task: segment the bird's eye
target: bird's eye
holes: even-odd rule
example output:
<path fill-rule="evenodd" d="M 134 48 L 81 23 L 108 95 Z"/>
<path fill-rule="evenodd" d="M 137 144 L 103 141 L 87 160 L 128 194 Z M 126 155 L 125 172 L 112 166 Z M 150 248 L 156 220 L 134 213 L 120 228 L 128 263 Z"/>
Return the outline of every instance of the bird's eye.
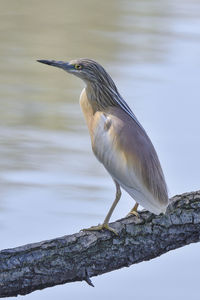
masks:
<path fill-rule="evenodd" d="M 78 70 L 82 69 L 82 66 L 79 64 L 75 64 L 74 66 L 76 70 Z"/>

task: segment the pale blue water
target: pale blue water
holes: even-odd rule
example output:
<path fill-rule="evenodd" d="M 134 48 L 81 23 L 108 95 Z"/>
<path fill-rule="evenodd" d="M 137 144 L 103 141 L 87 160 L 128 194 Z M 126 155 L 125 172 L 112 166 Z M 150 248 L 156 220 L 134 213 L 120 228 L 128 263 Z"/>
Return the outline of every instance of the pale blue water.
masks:
<path fill-rule="evenodd" d="M 200 72 L 200 2 L 193 0 L 157 1 L 153 0 L 121 1 L 38 1 L 1 1 L 0 20 L 0 51 L 1 61 L 0 84 L 0 228 L 0 249 L 7 248 L 51 238 L 78 231 L 82 228 L 97 224 L 103 220 L 113 200 L 115 188 L 110 177 L 91 153 L 89 136 L 78 103 L 79 95 L 84 85 L 78 79 L 58 70 L 36 63 L 36 59 L 50 59 L 67 60 L 79 57 L 91 57 L 102 63 L 112 76 L 125 99 L 131 107 L 150 136 L 156 148 L 163 167 L 171 196 L 175 194 L 200 189 L 200 183 L 200 137 L 200 124 L 199 120 L 200 102 L 199 82 Z M 161 300 L 186 299 L 199 300 L 199 244 L 194 244 L 171 252 L 151 261 L 93 278 L 94 288 L 89 287 L 86 283 L 72 283 L 32 293 L 25 298 L 30 299 L 80 299 L 108 299 L 112 297 L 117 300 L 122 298 L 131 299 L 137 298 Z M 133 205 L 133 200 L 124 192 L 123 196 L 112 218 L 114 220 L 125 215 Z"/>

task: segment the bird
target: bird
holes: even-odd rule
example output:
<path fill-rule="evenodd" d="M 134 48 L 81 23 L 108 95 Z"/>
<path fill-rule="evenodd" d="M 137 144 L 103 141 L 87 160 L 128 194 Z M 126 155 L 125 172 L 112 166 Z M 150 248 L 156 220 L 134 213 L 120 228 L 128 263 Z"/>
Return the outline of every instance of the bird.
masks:
<path fill-rule="evenodd" d="M 106 70 L 99 63 L 92 59 L 84 58 L 80 58 L 68 62 L 51 60 L 37 60 L 38 62 L 59 68 L 84 80 L 85 86 L 81 93 L 79 101 L 88 129 L 90 136 L 92 149 L 95 156 L 103 165 L 110 175 L 115 183 L 116 191 L 115 198 L 102 224 L 84 229 L 85 230 L 101 230 L 105 229 L 117 234 L 117 232 L 109 225 L 109 221 L 114 210 L 121 197 L 121 188 L 125 190 L 135 201 L 135 205 L 128 215 L 134 215 L 139 216 L 137 210 L 139 205 L 152 213 L 156 214 L 165 213 L 169 202 L 167 186 L 159 159 L 155 149 L 145 130 L 119 92 L 113 80 Z"/>

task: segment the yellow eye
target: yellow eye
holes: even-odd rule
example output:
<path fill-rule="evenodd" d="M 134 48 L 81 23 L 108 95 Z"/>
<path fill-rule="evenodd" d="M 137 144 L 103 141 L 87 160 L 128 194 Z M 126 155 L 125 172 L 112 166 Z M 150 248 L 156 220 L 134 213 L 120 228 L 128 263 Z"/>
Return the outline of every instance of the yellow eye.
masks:
<path fill-rule="evenodd" d="M 82 66 L 79 64 L 75 64 L 74 66 L 76 70 L 78 70 L 82 69 Z"/>

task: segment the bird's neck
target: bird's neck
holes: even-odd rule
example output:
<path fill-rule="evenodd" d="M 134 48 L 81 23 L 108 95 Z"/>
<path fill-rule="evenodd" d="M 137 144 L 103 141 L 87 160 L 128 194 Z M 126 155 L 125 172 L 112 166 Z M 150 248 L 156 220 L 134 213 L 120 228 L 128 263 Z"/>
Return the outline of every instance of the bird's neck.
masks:
<path fill-rule="evenodd" d="M 100 110 L 104 111 L 105 110 L 109 107 L 113 106 L 117 106 L 117 103 L 115 99 L 116 97 L 120 97 L 120 96 L 115 85 L 111 86 L 110 87 L 107 83 L 106 85 L 96 82 L 95 83 L 91 82 L 88 82 L 86 86 L 86 92 L 88 100 L 90 103 L 92 107 L 94 112 Z"/>

